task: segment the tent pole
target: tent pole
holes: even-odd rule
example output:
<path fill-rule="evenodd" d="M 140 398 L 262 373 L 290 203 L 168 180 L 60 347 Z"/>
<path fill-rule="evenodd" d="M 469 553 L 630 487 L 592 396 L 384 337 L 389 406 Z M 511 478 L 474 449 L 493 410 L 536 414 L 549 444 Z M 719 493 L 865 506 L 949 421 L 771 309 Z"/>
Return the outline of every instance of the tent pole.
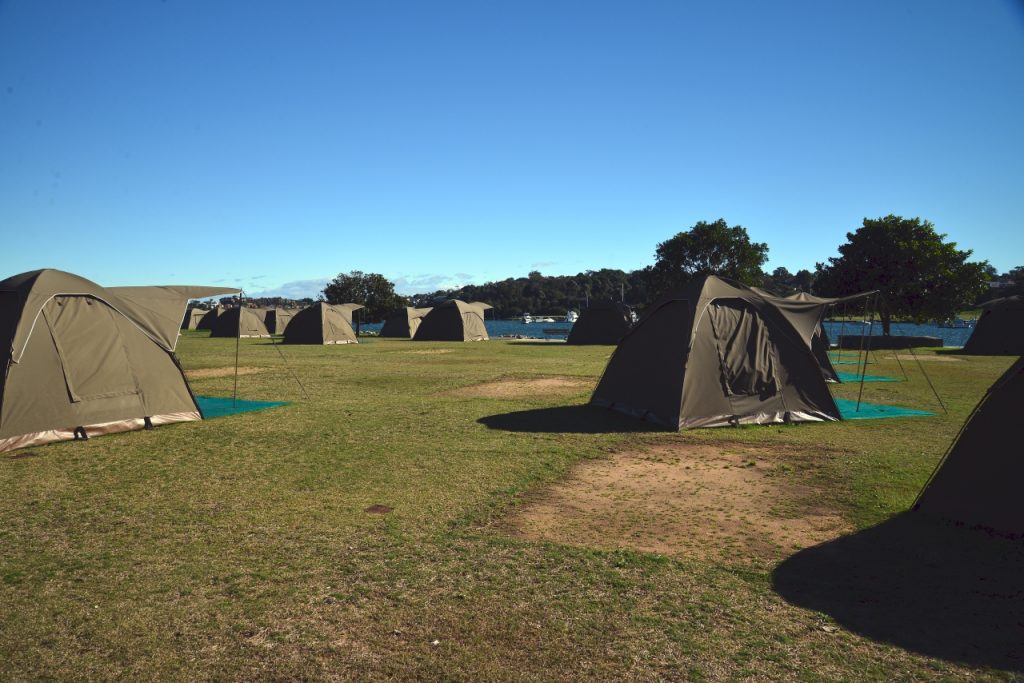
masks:
<path fill-rule="evenodd" d="M 866 372 L 866 355 L 865 357 L 865 361 L 861 366 L 861 373 L 856 412 L 858 412 L 861 405 Z M 874 307 L 871 307 L 869 330 L 870 331 L 873 325 Z M 868 306 L 868 299 L 865 297 L 865 312 L 867 312 Z M 862 349 L 864 344 L 864 336 L 862 332 L 861 343 Z M 875 296 L 877 300 L 877 294 Z"/>
<path fill-rule="evenodd" d="M 241 311 L 244 295 L 244 290 L 240 289 L 239 294 L 238 308 L 239 312 L 238 319 L 238 326 L 236 332 L 236 347 L 234 371 L 233 409 L 236 407 L 237 399 L 238 372 L 239 362 L 239 354 L 241 331 L 241 319 L 242 315 Z"/>
<path fill-rule="evenodd" d="M 911 346 L 908 349 L 918 365 L 928 384 L 943 410 L 945 414 L 949 413 L 936 390 L 919 359 Z"/>
<path fill-rule="evenodd" d="M 300 380 L 288 362 L 280 348 L 280 345 L 275 342 L 273 336 L 271 336 L 271 342 L 282 359 L 286 367 L 300 389 L 306 400 L 309 400 L 309 396 Z"/>

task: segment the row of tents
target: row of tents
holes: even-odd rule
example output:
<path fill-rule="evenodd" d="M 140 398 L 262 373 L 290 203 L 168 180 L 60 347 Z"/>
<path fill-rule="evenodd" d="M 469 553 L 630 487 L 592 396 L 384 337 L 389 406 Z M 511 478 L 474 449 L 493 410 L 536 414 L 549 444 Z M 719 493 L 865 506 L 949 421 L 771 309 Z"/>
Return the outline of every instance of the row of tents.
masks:
<path fill-rule="evenodd" d="M 227 308 L 202 309 L 194 308 L 187 311 L 182 322 L 182 329 L 209 329 L 212 337 L 269 337 L 273 335 L 283 335 L 283 343 L 312 344 L 339 344 L 358 343 L 357 335 L 353 328 L 352 314 L 364 306 L 352 303 L 331 305 L 323 302 L 319 302 L 297 312 L 289 309 Z M 487 309 L 493 308 L 485 303 L 450 300 L 431 308 L 402 308 L 389 315 L 380 332 L 380 337 L 409 338 L 421 341 L 480 341 L 489 339 L 484 320 Z"/>
<path fill-rule="evenodd" d="M 233 293 L 238 290 L 198 286 L 102 287 L 83 278 L 56 270 L 38 270 L 5 279 L 0 287 L 0 451 L 203 418 L 174 352 L 183 315 L 190 299 Z M 842 418 L 826 386 L 830 364 L 815 348 L 824 342 L 821 326 L 827 308 L 842 300 L 801 296 L 782 298 L 710 275 L 660 298 L 618 344 L 593 395 L 592 403 L 678 429 L 743 424 L 837 420 Z M 1024 386 L 1024 360 L 1018 360 L 983 398 L 919 498 L 917 507 L 943 517 L 1012 534 L 1024 534 L 1024 507 L 1016 502 L 1016 483 L 1024 472 L 1010 429 Z M 422 316 L 413 338 L 452 337 L 451 328 L 461 327 L 463 338 L 481 334 L 484 309 L 478 305 L 451 301 Z M 296 314 L 287 327 L 291 330 L 304 316 L 351 324 L 351 311 L 321 303 Z M 246 309 L 239 309 L 236 330 L 246 325 Z M 431 330 L 430 314 L 442 310 L 436 330 Z"/>

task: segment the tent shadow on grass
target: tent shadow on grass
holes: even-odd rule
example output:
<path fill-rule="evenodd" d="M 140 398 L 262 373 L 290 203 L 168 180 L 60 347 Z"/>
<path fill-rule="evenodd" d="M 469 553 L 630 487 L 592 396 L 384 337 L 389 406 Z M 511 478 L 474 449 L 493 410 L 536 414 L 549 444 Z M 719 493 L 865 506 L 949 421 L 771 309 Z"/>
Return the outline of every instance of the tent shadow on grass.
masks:
<path fill-rule="evenodd" d="M 904 513 L 876 526 L 799 552 L 781 563 L 773 573 L 773 589 L 790 603 L 828 614 L 844 628 L 870 638 L 930 656 L 977 666 L 1024 671 L 1024 546 L 1021 542 L 992 537 L 986 533 L 939 522 L 920 513 Z"/>
<path fill-rule="evenodd" d="M 483 417 L 477 421 L 491 429 L 515 432 L 569 433 L 615 433 L 649 431 L 666 431 L 663 427 L 631 418 L 609 410 L 585 405 L 575 405 L 519 411 Z"/>

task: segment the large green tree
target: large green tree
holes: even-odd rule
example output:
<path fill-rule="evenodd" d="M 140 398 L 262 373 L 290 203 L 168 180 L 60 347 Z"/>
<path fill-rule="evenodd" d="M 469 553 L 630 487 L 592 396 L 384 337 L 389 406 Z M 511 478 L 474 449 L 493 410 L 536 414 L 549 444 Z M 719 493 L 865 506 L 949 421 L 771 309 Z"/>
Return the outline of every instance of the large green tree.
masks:
<path fill-rule="evenodd" d="M 763 280 L 762 266 L 768 260 L 768 244 L 752 242 L 745 228 L 739 225 L 729 226 L 723 218 L 711 223 L 700 221 L 687 231 L 678 233 L 668 240 L 657 245 L 656 262 L 647 272 L 652 290 L 658 292 L 684 285 L 695 277 L 710 274 L 731 278 L 750 285 L 761 285 Z"/>
<path fill-rule="evenodd" d="M 326 285 L 323 291 L 323 297 L 329 304 L 356 303 L 366 307 L 361 314 L 364 320 L 375 321 L 382 320 L 389 312 L 407 305 L 406 299 L 395 293 L 393 283 L 380 274 L 354 271 L 348 273 L 341 273 Z"/>
<path fill-rule="evenodd" d="M 906 317 L 918 322 L 934 319 L 947 319 L 971 304 L 986 290 L 988 262 L 968 262 L 972 250 L 958 250 L 955 242 L 945 242 L 946 235 L 937 233 L 933 224 L 919 218 L 908 219 L 889 214 L 883 218 L 864 219 L 862 227 L 847 235 L 847 242 L 838 248 L 840 256 L 829 258 L 827 264 L 817 264 L 814 288 L 817 294 L 828 296 L 841 296 L 879 289 L 878 310 L 884 334 L 889 334 L 893 316 Z"/>

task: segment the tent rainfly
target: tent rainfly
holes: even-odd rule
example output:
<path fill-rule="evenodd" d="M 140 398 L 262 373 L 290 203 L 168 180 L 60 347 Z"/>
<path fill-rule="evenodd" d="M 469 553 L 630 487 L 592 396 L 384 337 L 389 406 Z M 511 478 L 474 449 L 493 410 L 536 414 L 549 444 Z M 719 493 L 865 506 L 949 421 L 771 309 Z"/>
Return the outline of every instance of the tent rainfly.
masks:
<path fill-rule="evenodd" d="M 227 310 L 218 316 L 212 327 L 211 337 L 267 338 L 271 336 L 264 323 L 264 313 L 257 309 L 235 307 Z"/>
<path fill-rule="evenodd" d="M 284 333 L 284 343 L 293 344 L 320 344 L 325 345 L 359 343 L 352 326 L 352 312 L 364 307 L 357 304 L 346 304 L 332 305 L 322 302 L 318 302 L 302 310 L 293 317 Z"/>
<path fill-rule="evenodd" d="M 166 286 L 105 288 L 78 276 L 57 270 L 45 269 L 17 275 L 0 282 L 0 411 L 0 452 L 63 440 L 83 439 L 102 434 L 145 428 L 161 424 L 201 419 L 201 412 L 173 353 L 188 300 L 239 291 L 217 287 Z"/>
<path fill-rule="evenodd" d="M 296 311 L 290 309 L 276 308 L 271 308 L 266 311 L 264 319 L 264 323 L 270 333 L 274 335 L 283 335 L 289 323 L 296 314 Z"/>
<path fill-rule="evenodd" d="M 197 308 L 192 308 L 187 310 L 181 325 L 181 329 L 193 330 L 197 329 L 199 324 L 203 318 L 209 311 L 205 309 Z"/>
<path fill-rule="evenodd" d="M 484 322 L 485 311 L 493 307 L 483 302 L 465 302 L 453 299 L 444 302 L 432 308 L 429 313 L 422 318 L 413 340 L 418 341 L 481 341 L 489 339 Z"/>
<path fill-rule="evenodd" d="M 422 320 L 433 308 L 420 308 L 406 307 L 393 312 L 387 317 L 379 334 L 380 337 L 413 338 Z"/>
<path fill-rule="evenodd" d="M 1000 534 L 1018 537 L 1024 536 L 1024 507 L 1021 503 L 1020 484 L 1024 476 L 1024 460 L 1021 456 L 1016 424 L 1024 394 L 1024 358 L 1019 358 L 992 386 L 974 409 L 944 458 L 918 497 L 913 509 L 959 523 L 995 531 Z"/>
<path fill-rule="evenodd" d="M 632 313 L 628 306 L 622 303 L 610 301 L 597 301 L 581 311 L 578 320 L 574 323 L 566 340 L 566 344 L 589 345 L 616 345 L 632 326 Z"/>
<path fill-rule="evenodd" d="M 811 349 L 821 307 L 815 302 L 787 301 L 783 308 L 749 287 L 717 276 L 704 276 L 660 298 L 616 347 L 590 402 L 675 429 L 808 421 L 837 421 L 842 419 Z"/>
<path fill-rule="evenodd" d="M 989 301 L 981 306 L 983 311 L 961 352 L 967 355 L 1024 355 L 1024 296 L 1011 296 Z"/>

